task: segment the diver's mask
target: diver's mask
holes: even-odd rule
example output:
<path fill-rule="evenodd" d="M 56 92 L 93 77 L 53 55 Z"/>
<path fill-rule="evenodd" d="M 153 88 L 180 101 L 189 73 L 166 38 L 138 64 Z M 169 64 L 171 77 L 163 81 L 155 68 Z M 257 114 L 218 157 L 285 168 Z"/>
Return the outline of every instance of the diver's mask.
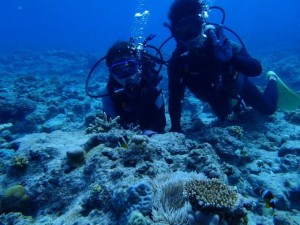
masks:
<path fill-rule="evenodd" d="M 127 59 L 113 63 L 110 67 L 110 72 L 113 78 L 121 85 L 126 89 L 130 90 L 128 91 L 133 91 L 140 83 L 141 78 L 140 73 L 141 75 L 141 70 L 138 63 L 136 59 L 132 58 L 128 59 Z"/>

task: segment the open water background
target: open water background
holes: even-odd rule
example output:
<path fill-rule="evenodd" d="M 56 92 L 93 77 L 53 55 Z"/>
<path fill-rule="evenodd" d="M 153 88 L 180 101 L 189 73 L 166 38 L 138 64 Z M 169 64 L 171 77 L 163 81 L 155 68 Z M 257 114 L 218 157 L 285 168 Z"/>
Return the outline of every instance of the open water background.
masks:
<path fill-rule="evenodd" d="M 161 24 L 168 21 L 167 16 L 169 7 L 173 1 L 169 0 L 115 0 L 109 1 L 97 0 L 1 0 L 0 7 L 0 51 L 4 55 L 7 51 L 24 50 L 37 50 L 62 49 L 76 51 L 89 51 L 102 54 L 117 40 L 128 40 L 132 34 L 135 21 L 135 13 L 149 10 L 150 15 L 143 26 L 145 36 L 151 33 L 158 35 L 152 43 L 158 45 L 170 35 L 169 31 Z M 261 51 L 269 51 L 282 48 L 298 48 L 300 44 L 300 19 L 299 15 L 300 1 L 296 0 L 222 0 L 214 0 L 211 4 L 221 6 L 226 12 L 225 25 L 236 31 L 242 38 L 250 52 Z M 212 12 L 210 21 L 216 22 L 220 21 L 220 12 Z M 173 50 L 172 44 L 167 44 L 165 51 Z"/>

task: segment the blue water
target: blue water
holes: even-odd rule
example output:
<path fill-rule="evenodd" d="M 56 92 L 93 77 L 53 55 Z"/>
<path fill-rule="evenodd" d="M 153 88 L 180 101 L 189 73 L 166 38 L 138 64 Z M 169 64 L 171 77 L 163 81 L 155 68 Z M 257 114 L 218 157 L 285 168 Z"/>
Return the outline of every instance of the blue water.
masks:
<path fill-rule="evenodd" d="M 169 36 L 169 31 L 162 24 L 167 21 L 168 8 L 173 1 L 169 0 L 114 0 L 110 1 L 98 0 L 19 0 L 1 0 L 0 7 L 0 50 L 3 54 L 7 51 L 23 49 L 59 49 L 82 50 L 103 53 L 117 40 L 126 40 L 131 36 L 135 19 L 134 14 L 139 11 L 140 4 L 144 2 L 143 8 L 151 11 L 144 34 L 156 33 L 157 37 L 152 43 L 158 45 Z M 225 24 L 237 32 L 252 51 L 267 50 L 284 47 L 291 48 L 298 48 L 300 44 L 300 19 L 298 15 L 300 6 L 300 0 L 244 0 L 238 1 L 218 0 L 212 1 L 214 5 L 218 5 L 224 8 L 226 12 L 226 19 Z M 215 22 L 221 21 L 218 13 L 212 13 L 211 20 Z"/>

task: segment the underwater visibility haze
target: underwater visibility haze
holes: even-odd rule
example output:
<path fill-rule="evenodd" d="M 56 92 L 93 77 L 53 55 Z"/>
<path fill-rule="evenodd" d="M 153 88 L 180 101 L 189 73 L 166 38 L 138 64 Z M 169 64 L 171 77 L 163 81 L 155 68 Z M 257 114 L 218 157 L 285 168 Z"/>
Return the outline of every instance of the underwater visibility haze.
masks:
<path fill-rule="evenodd" d="M 150 11 L 150 15 L 147 23 L 145 27 L 145 35 L 152 33 L 157 35 L 157 43 L 161 43 L 169 34 L 169 30 L 163 27 L 163 23 L 167 21 L 167 16 L 169 7 L 172 2 L 171 0 L 160 1 L 156 0 L 149 1 L 143 0 L 121 1 L 123 0 L 105 1 L 90 0 L 88 1 L 53 0 L 49 1 L 42 0 L 37 2 L 32 0 L 22 1 L 23 0 L 15 1 L 4 0 L 1 2 L 0 15 L 0 29 L 1 33 L 0 42 L 0 49 L 5 50 L 10 50 L 26 48 L 38 49 L 57 48 L 64 49 L 97 51 L 101 49 L 104 53 L 108 47 L 116 40 L 128 40 L 133 29 L 135 13 L 141 9 Z M 253 50 L 263 48 L 280 46 L 285 45 L 298 46 L 300 35 L 300 20 L 298 16 L 298 10 L 300 3 L 296 0 L 283 1 L 277 0 L 252 1 L 248 0 L 238 1 L 230 1 L 221 0 L 217 1 L 212 1 L 211 5 L 217 5 L 223 7 L 226 12 L 226 17 L 225 24 L 236 31 Z M 213 17 L 214 22 L 220 22 L 217 14 L 215 20 Z"/>

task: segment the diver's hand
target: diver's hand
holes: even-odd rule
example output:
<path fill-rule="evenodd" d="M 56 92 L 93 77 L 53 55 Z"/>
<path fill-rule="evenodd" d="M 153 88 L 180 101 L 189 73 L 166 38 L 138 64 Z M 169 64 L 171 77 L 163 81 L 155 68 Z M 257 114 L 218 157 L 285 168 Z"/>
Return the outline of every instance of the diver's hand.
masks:
<path fill-rule="evenodd" d="M 208 34 L 212 41 L 214 48 L 214 54 L 216 58 L 217 59 L 222 62 L 226 62 L 230 60 L 232 58 L 233 54 L 232 46 L 228 38 L 224 36 L 222 26 L 220 26 L 214 29 L 208 29 Z"/>

